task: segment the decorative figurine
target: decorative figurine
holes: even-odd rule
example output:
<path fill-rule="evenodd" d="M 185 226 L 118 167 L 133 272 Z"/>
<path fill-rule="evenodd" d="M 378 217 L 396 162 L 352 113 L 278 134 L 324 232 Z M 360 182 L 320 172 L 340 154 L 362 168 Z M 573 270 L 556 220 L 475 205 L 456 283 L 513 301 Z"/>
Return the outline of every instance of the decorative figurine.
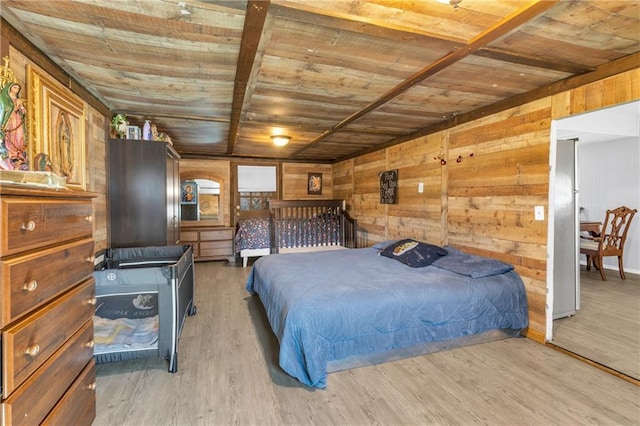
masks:
<path fill-rule="evenodd" d="M 4 57 L 4 65 L 0 72 L 0 169 L 7 170 L 29 170 L 26 135 L 26 108 L 23 101 L 20 97 L 22 87 L 12 71 L 9 67 L 9 57 Z"/>

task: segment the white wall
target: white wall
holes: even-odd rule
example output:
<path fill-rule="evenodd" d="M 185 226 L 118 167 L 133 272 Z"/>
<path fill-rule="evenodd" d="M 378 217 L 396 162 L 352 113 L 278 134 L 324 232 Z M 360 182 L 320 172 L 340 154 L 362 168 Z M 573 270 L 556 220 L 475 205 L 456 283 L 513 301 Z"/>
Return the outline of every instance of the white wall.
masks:
<path fill-rule="evenodd" d="M 580 190 L 579 206 L 584 207 L 583 219 L 597 221 L 604 221 L 606 210 L 615 208 L 623 205 L 640 210 L 640 138 L 632 137 L 602 142 L 586 143 L 578 143 L 579 182 L 578 186 Z M 625 272 L 640 273 L 640 212 L 634 218 L 628 233 L 624 256 L 624 264 Z M 604 260 L 605 268 L 617 270 L 617 258 L 609 257 Z M 583 255 L 581 261 L 585 260 Z"/>

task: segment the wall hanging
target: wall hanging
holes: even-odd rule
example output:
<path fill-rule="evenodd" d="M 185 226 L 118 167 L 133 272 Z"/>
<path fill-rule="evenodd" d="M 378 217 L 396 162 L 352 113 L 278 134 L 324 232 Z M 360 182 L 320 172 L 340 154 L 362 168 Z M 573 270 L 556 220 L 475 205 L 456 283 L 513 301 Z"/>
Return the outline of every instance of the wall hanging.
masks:
<path fill-rule="evenodd" d="M 397 201 L 398 177 L 398 168 L 393 170 L 387 171 L 380 173 L 380 200 L 381 204 L 395 204 Z"/>
<path fill-rule="evenodd" d="M 29 126 L 30 158 L 34 159 L 40 153 L 46 154 L 50 160 L 52 171 L 66 180 L 67 186 L 79 188 L 84 190 L 86 185 L 85 158 L 85 110 L 84 102 L 76 95 L 68 89 L 28 65 L 27 70 L 28 100 L 27 105 L 30 120 Z"/>
<path fill-rule="evenodd" d="M 322 173 L 308 173 L 308 195 L 322 195 Z"/>

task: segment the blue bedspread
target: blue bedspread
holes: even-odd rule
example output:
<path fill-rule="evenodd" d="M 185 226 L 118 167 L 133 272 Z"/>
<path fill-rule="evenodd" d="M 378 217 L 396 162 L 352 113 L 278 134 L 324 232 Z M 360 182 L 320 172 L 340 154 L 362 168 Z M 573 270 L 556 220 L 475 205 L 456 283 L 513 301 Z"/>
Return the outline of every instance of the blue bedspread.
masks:
<path fill-rule="evenodd" d="M 407 348 L 427 342 L 446 340 L 496 329 L 523 329 L 528 323 L 526 294 L 521 278 L 512 270 L 494 275 L 476 278 L 431 265 L 423 268 L 412 268 L 392 259 L 378 255 L 379 251 L 372 248 L 320 252 L 272 255 L 256 260 L 245 288 L 252 294 L 257 294 L 265 307 L 270 324 L 280 343 L 279 364 L 284 371 L 308 386 L 326 388 L 327 362 L 348 358 L 355 355 L 382 352 L 400 348 Z"/>

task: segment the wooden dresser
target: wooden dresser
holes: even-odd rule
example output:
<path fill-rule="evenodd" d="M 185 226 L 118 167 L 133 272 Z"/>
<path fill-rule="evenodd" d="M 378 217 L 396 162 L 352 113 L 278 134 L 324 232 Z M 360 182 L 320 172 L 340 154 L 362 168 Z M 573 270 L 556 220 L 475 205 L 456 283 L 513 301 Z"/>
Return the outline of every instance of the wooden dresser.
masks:
<path fill-rule="evenodd" d="M 0 320 L 2 345 L 2 424 L 67 424 L 90 425 L 95 417 L 95 373 L 93 355 L 93 316 L 95 309 L 95 295 L 93 274 L 94 256 L 92 194 L 78 191 L 37 189 L 3 184 L 0 188 L 0 220 L 2 224 L 0 239 L 0 267 L 1 291 Z"/>
<path fill-rule="evenodd" d="M 185 225 L 184 222 L 181 228 L 181 243 L 193 246 L 194 261 L 219 260 L 225 260 L 234 257 L 234 242 L 235 228 L 231 227 L 213 226 L 205 226 Z"/>

